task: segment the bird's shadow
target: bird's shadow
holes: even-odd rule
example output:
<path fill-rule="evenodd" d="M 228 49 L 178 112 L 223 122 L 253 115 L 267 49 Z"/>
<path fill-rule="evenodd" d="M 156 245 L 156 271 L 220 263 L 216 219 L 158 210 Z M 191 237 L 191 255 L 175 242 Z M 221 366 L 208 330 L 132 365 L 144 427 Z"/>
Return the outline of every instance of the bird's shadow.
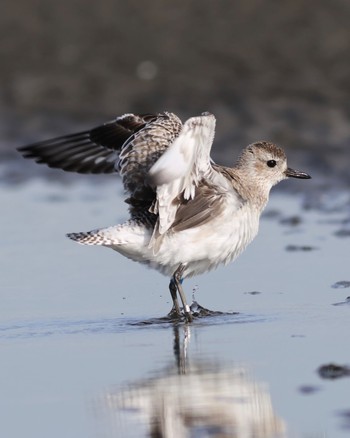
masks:
<path fill-rule="evenodd" d="M 176 325 L 177 324 L 187 323 L 186 316 L 181 308 L 181 316 L 174 310 L 170 311 L 166 316 L 157 318 L 152 318 L 145 320 L 130 323 L 131 325 L 138 326 L 142 326 L 162 324 L 166 324 L 168 323 Z M 192 316 L 193 318 L 193 322 L 206 318 L 210 318 L 224 316 L 234 316 L 239 315 L 239 312 L 228 312 L 216 311 L 208 309 L 200 305 L 197 301 L 193 301 L 190 307 Z"/>

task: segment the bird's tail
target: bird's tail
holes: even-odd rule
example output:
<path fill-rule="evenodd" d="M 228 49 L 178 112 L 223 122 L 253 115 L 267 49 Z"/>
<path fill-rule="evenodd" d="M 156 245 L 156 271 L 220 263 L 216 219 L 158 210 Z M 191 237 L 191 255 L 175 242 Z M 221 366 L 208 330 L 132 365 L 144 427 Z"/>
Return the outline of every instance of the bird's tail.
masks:
<path fill-rule="evenodd" d="M 84 245 L 92 245 L 113 246 L 120 245 L 125 243 L 119 231 L 120 226 L 112 226 L 112 227 L 100 229 L 97 229 L 85 232 L 69 233 L 66 236 L 72 240 Z"/>

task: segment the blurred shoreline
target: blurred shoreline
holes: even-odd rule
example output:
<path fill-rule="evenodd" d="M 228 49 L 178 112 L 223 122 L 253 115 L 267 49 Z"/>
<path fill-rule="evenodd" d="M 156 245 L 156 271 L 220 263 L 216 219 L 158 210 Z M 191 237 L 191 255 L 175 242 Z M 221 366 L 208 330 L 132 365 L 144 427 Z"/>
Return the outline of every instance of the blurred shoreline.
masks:
<path fill-rule="evenodd" d="M 225 165 L 232 165 L 243 147 L 257 140 L 271 140 L 286 150 L 290 166 L 304 170 L 316 177 L 309 186 L 332 190 L 336 187 L 348 188 L 350 183 L 350 57 L 350 3 L 345 0 L 319 1 L 317 5 L 299 0 L 289 0 L 280 4 L 270 0 L 203 2 L 179 1 L 175 4 L 155 0 L 142 7 L 134 0 L 125 2 L 78 0 L 71 2 L 20 0 L 15 3 L 5 0 L 6 4 L 0 17 L 0 180 L 9 184 L 40 176 L 51 179 L 66 180 L 71 178 L 25 161 L 16 153 L 16 147 L 33 142 L 90 128 L 128 112 L 140 113 L 168 111 L 177 113 L 183 120 L 208 110 L 217 117 L 217 131 L 212 153 L 214 160 Z"/>

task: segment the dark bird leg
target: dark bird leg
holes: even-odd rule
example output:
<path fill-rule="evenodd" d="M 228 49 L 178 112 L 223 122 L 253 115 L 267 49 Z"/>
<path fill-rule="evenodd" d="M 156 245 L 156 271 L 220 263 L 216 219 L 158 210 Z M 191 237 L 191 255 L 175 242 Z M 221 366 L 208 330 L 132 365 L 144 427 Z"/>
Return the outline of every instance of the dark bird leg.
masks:
<path fill-rule="evenodd" d="M 177 287 L 173 278 L 172 277 L 169 284 L 169 288 L 173 302 L 173 306 L 169 314 L 169 316 L 176 314 L 176 316 L 181 316 L 181 313 L 177 297 Z"/>
<path fill-rule="evenodd" d="M 187 303 L 185 295 L 182 286 L 182 275 L 184 271 L 186 266 L 181 263 L 174 273 L 169 286 L 170 291 L 174 304 L 173 308 L 180 316 L 180 311 L 178 302 L 176 294 L 178 292 L 180 296 L 183 306 L 185 316 L 188 322 L 192 322 L 193 319 L 190 308 Z"/>

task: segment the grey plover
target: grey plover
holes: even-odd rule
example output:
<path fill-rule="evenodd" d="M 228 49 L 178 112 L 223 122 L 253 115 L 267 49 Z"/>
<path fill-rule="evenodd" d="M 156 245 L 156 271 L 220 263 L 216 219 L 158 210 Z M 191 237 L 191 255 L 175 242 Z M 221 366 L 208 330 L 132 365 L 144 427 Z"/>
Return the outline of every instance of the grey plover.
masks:
<path fill-rule="evenodd" d="M 135 261 L 142 263 L 171 277 L 169 287 L 173 303 L 171 315 L 182 315 L 177 293 L 181 299 L 185 316 L 188 321 L 192 320 L 191 310 L 186 301 L 182 286 L 182 279 L 206 272 L 234 260 L 257 235 L 260 215 L 267 203 L 270 190 L 275 184 L 288 177 L 308 179 L 308 174 L 287 167 L 286 155 L 281 148 L 269 142 L 261 141 L 252 144 L 244 149 L 234 167 L 225 167 L 214 163 L 209 156 L 215 132 L 215 117 L 208 113 L 188 119 L 184 124 L 174 113 L 165 113 L 140 115 L 126 114 L 94 129 L 35 143 L 18 149 L 24 157 L 64 170 L 82 173 L 104 173 L 119 172 L 127 195 L 130 217 L 125 223 L 86 232 L 71 233 L 66 235 L 71 239 L 85 245 L 100 245 L 108 247 Z"/>

